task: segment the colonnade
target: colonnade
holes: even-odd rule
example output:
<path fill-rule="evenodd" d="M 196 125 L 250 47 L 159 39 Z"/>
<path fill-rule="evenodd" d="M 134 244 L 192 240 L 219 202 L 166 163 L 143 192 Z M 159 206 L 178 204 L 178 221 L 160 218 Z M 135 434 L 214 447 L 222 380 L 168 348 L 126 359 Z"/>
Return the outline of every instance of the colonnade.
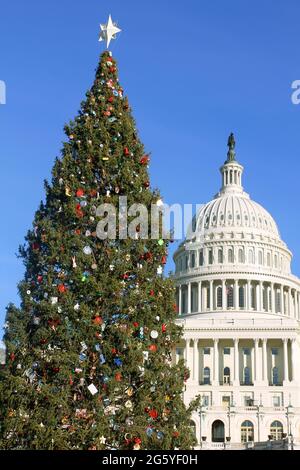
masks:
<path fill-rule="evenodd" d="M 290 286 L 271 282 L 244 280 L 224 280 L 215 280 L 192 282 L 188 282 L 177 287 L 177 303 L 179 315 L 200 312 L 215 311 L 219 309 L 226 310 L 230 309 L 262 312 L 279 313 L 300 319 L 300 293 L 297 289 Z"/>

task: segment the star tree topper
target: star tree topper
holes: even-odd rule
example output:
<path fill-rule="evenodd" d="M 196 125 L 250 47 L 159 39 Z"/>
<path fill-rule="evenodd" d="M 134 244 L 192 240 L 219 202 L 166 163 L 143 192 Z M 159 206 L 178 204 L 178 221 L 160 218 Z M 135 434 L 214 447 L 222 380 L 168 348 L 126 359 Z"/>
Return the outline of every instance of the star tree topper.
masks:
<path fill-rule="evenodd" d="M 107 49 L 112 39 L 116 39 L 117 32 L 118 33 L 122 31 L 120 30 L 112 20 L 110 14 L 109 17 L 107 24 L 100 24 L 101 32 L 100 31 L 99 41 L 106 41 L 107 45 Z"/>

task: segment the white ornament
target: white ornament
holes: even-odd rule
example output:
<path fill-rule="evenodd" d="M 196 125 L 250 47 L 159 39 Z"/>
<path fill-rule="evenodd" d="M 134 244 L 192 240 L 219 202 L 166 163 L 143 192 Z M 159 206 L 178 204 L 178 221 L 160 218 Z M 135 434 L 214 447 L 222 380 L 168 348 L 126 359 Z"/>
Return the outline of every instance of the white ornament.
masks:
<path fill-rule="evenodd" d="M 159 266 L 157 269 L 157 274 L 160 275 L 163 273 L 163 269 L 162 266 Z"/>
<path fill-rule="evenodd" d="M 94 395 L 99 392 L 98 391 L 98 390 L 94 384 L 91 384 L 87 387 L 91 394 Z"/>
<path fill-rule="evenodd" d="M 152 330 L 150 334 L 150 335 L 152 339 L 156 339 L 158 336 L 158 331 L 156 330 Z"/>
<path fill-rule="evenodd" d="M 50 300 L 52 305 L 57 304 L 58 300 L 58 297 L 51 297 Z"/>
<path fill-rule="evenodd" d="M 92 251 L 91 247 L 87 245 L 87 247 L 86 245 L 83 249 L 84 254 L 89 255 L 93 252 Z"/>
<path fill-rule="evenodd" d="M 109 17 L 107 24 L 101 24 L 100 26 L 101 30 L 99 38 L 99 41 L 106 41 L 107 47 L 108 48 L 110 43 L 112 39 L 116 39 L 116 34 L 120 32 L 122 31 L 120 30 L 112 20 L 110 14 Z"/>
<path fill-rule="evenodd" d="M 103 436 L 100 437 L 100 442 L 101 444 L 105 444 L 106 442 L 106 438 Z"/>

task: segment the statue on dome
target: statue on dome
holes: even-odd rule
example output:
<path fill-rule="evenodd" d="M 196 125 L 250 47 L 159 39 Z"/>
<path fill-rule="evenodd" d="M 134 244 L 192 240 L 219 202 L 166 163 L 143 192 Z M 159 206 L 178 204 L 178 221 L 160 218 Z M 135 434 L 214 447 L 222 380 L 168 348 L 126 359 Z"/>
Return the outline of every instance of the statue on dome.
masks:
<path fill-rule="evenodd" d="M 228 143 L 227 144 L 229 148 L 227 155 L 227 159 L 226 163 L 228 163 L 234 161 L 235 161 L 235 142 L 234 135 L 235 134 L 231 133 L 228 139 Z"/>

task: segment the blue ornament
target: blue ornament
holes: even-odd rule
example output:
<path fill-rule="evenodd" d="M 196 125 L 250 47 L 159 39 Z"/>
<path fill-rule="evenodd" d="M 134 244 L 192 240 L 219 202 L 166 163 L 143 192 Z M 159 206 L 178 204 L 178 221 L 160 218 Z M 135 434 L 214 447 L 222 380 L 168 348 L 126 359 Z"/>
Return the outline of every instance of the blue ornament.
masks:
<path fill-rule="evenodd" d="M 118 119 L 116 117 L 112 117 L 107 120 L 111 123 L 112 123 Z"/>
<path fill-rule="evenodd" d="M 157 434 L 157 439 L 162 440 L 164 438 L 164 434 L 160 431 L 158 431 Z"/>
<path fill-rule="evenodd" d="M 87 356 L 85 353 L 80 353 L 79 358 L 80 361 L 82 361 L 86 360 Z"/>
<path fill-rule="evenodd" d="M 151 436 L 153 433 L 153 428 L 149 427 L 146 428 L 146 433 L 148 437 L 152 437 Z"/>
<path fill-rule="evenodd" d="M 119 358 L 115 358 L 114 360 L 114 364 L 117 366 L 121 366 L 122 364 L 122 360 Z"/>
<path fill-rule="evenodd" d="M 95 350 L 99 352 L 100 350 L 101 352 L 101 348 L 99 344 L 97 343 L 95 346 Z"/>
<path fill-rule="evenodd" d="M 117 90 L 113 90 L 113 95 L 115 96 L 119 96 L 119 94 Z"/>
<path fill-rule="evenodd" d="M 100 354 L 99 359 L 100 357 L 100 364 L 104 364 L 106 362 L 105 358 L 103 354 Z"/>

